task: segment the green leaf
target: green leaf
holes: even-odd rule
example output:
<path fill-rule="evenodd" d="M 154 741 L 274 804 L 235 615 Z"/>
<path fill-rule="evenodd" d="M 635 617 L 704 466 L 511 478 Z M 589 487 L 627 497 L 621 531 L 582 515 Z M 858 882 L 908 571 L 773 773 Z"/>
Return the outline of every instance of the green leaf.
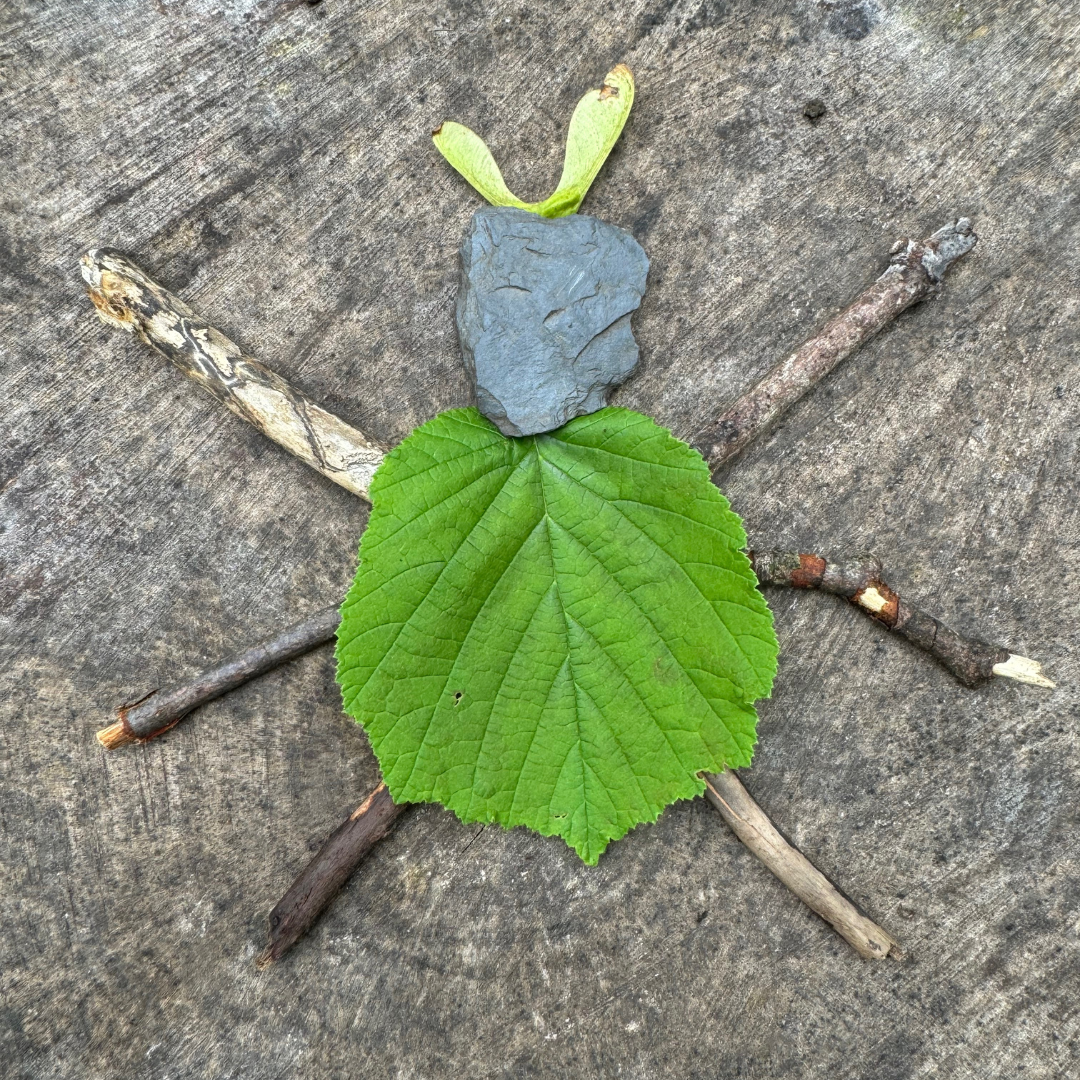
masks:
<path fill-rule="evenodd" d="M 451 165 L 492 205 L 509 206 L 530 210 L 546 217 L 565 216 L 576 211 L 623 129 L 633 103 L 634 83 L 630 69 L 620 63 L 607 75 L 601 88 L 587 92 L 579 102 L 571 118 L 562 173 L 556 191 L 546 199 L 536 203 L 526 203 L 515 196 L 506 185 L 500 169 L 485 142 L 469 128 L 454 122 L 445 122 L 432 134 L 435 145 Z"/>
<path fill-rule="evenodd" d="M 474 409 L 445 412 L 416 431 L 388 455 L 371 484 L 373 511 L 360 547 L 361 566 L 343 607 L 336 658 L 346 710 L 364 725 L 395 801 L 439 801 L 466 822 L 493 821 L 562 836 L 588 864 L 637 823 L 655 820 L 666 804 L 703 791 L 698 773 L 749 764 L 755 739 L 755 699 L 769 695 L 778 650 L 770 615 L 745 554 L 742 524 L 712 483 L 702 457 L 641 414 L 609 407 L 544 435 L 509 440 Z"/>
<path fill-rule="evenodd" d="M 619 65 L 608 74 L 601 89 L 588 92 L 579 102 L 571 118 L 562 174 L 555 193 L 537 207 L 537 212 L 544 216 L 553 217 L 575 212 L 616 142 L 627 120 L 634 99 L 634 83 L 630 70 L 624 65 Z"/>

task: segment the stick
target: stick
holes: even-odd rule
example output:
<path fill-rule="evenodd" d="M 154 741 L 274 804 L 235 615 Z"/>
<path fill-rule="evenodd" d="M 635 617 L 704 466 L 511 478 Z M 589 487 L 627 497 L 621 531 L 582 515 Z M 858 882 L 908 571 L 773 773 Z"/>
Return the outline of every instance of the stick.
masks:
<path fill-rule="evenodd" d="M 126 331 L 135 332 L 234 411 L 329 478 L 365 498 L 383 451 L 361 432 L 317 407 L 263 364 L 242 355 L 240 349 L 118 253 L 95 249 L 83 256 L 83 275 L 100 318 Z M 970 250 L 977 241 L 966 218 L 935 233 L 925 244 L 897 244 L 892 265 L 875 284 L 746 395 L 697 441 L 713 471 L 774 422 L 780 414 L 845 357 L 907 307 L 933 292 L 950 263 Z M 347 859 L 349 844 L 343 840 L 333 850 L 341 853 L 342 874 L 330 897 L 350 874 L 349 858 L 360 859 L 370 846 L 356 845 Z M 302 934 L 302 929 L 279 949 L 273 944 L 261 960 L 268 964 Z M 333 836 L 349 832 L 345 824 Z M 337 880 L 337 871 L 325 881 Z"/>
<path fill-rule="evenodd" d="M 108 249 L 92 249 L 82 257 L 81 268 L 92 300 L 102 321 L 130 333 L 135 333 L 234 412 L 329 479 L 366 499 L 370 482 L 386 451 L 375 441 L 317 405 L 262 363 L 243 354 L 240 348 L 119 253 Z"/>
<path fill-rule="evenodd" d="M 894 246 L 890 266 L 877 281 L 776 367 L 754 387 L 692 441 L 714 472 L 775 424 L 779 417 L 815 384 L 911 305 L 937 292 L 944 275 L 952 263 L 973 249 L 977 241 L 969 220 L 962 217 L 920 243 L 903 239 Z"/>
<path fill-rule="evenodd" d="M 133 705 L 120 707 L 117 721 L 96 733 L 103 748 L 110 750 L 135 742 L 145 742 L 167 731 L 194 709 L 238 687 L 254 677 L 333 639 L 340 620 L 338 606 L 325 609 L 279 634 L 233 657 L 189 682 L 162 693 L 154 691 Z"/>
<path fill-rule="evenodd" d="M 107 324 L 135 333 L 230 408 L 328 478 L 366 499 L 372 475 L 386 452 L 373 439 L 318 406 L 259 361 L 243 355 L 238 347 L 117 251 L 93 248 L 82 257 L 82 272 L 98 314 Z M 779 416 L 842 361 L 912 304 L 937 292 L 946 270 L 978 242 L 968 219 L 960 218 L 921 243 L 901 240 L 894 247 L 890 267 L 869 288 L 692 440 L 714 472 L 775 423 Z"/>
<path fill-rule="evenodd" d="M 871 555 L 859 555 L 829 562 L 819 555 L 774 550 L 748 552 L 758 583 L 822 591 L 844 597 L 875 620 L 929 654 L 967 686 L 975 687 L 997 676 L 1051 689 L 1055 686 L 1036 661 L 975 639 L 964 637 L 923 610 L 902 600 L 883 580 L 880 561 Z M 136 741 L 144 742 L 168 730 L 197 707 L 233 689 L 249 679 L 334 639 L 339 619 L 338 607 L 329 607 L 187 683 L 118 710 L 119 720 L 96 733 L 98 740 L 109 751 Z"/>
<path fill-rule="evenodd" d="M 316 855 L 301 872 L 269 915 L 270 944 L 255 962 L 261 970 L 280 958 L 313 924 L 339 891 L 371 848 L 388 833 L 408 804 L 394 804 L 385 783 L 381 783 L 324 843 Z"/>
<path fill-rule="evenodd" d="M 823 591 L 844 597 L 887 628 L 928 653 L 967 686 L 976 687 L 997 676 L 1051 689 L 1056 685 L 1044 675 L 1038 662 L 976 639 L 964 637 L 921 609 L 902 600 L 883 580 L 881 562 L 868 553 L 829 563 L 819 555 L 775 550 L 748 552 L 759 583 Z"/>
<path fill-rule="evenodd" d="M 786 841 L 732 772 L 726 771 L 720 774 L 702 774 L 706 784 L 706 797 L 721 814 L 738 837 L 765 866 L 772 873 L 809 907 L 826 921 L 866 959 L 882 959 L 890 955 L 901 960 L 904 955 L 897 941 L 884 930 L 864 915 L 800 852 Z"/>

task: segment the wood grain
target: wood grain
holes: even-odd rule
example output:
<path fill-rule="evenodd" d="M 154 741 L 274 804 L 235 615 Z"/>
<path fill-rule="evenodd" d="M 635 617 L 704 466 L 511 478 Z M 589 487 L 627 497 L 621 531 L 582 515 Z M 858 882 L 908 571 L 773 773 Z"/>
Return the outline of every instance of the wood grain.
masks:
<path fill-rule="evenodd" d="M 1075 4 L 714 2 L 571 4 L 276 5 L 264 0 L 39 4 L 2 5 L 0 265 L 0 710 L 0 1042 L 13 1077 L 440 1076 L 843 1077 L 1063 1077 L 1080 1070 L 1076 928 L 1080 904 L 1077 658 L 1080 208 L 1074 195 L 1080 55 Z M 882 271 L 896 236 L 925 236 L 954 213 L 977 221 L 981 244 L 951 271 L 943 294 L 898 319 L 718 477 L 751 536 L 792 551 L 874 550 L 905 593 L 950 625 L 1043 660 L 1058 690 L 991 683 L 972 692 L 847 605 L 773 597 L 783 655 L 746 786 L 790 838 L 911 951 L 911 963 L 867 965 L 763 871 L 702 800 L 677 805 L 584 869 L 556 843 L 518 831 L 468 829 L 433 806 L 411 810 L 288 963 L 255 972 L 269 897 L 280 895 L 316 846 L 379 780 L 362 731 L 341 716 L 329 654 L 315 652 L 209 706 L 206 719 L 124 753 L 102 753 L 92 734 L 117 702 L 198 671 L 346 590 L 367 513 L 361 501 L 280 451 L 134 341 L 100 324 L 85 294 L 77 259 L 93 246 L 135 252 L 161 283 L 315 402 L 388 447 L 440 410 L 469 403 L 453 326 L 457 248 L 476 199 L 430 146 L 430 130 L 451 117 L 481 132 L 525 198 L 553 188 L 562 161 L 561 125 L 581 93 L 621 59 L 636 73 L 635 112 L 582 209 L 633 231 L 651 258 L 650 286 L 634 324 L 643 367 L 616 399 L 680 433 L 699 430 Z M 828 107 L 816 125 L 802 111 L 815 98 Z"/>

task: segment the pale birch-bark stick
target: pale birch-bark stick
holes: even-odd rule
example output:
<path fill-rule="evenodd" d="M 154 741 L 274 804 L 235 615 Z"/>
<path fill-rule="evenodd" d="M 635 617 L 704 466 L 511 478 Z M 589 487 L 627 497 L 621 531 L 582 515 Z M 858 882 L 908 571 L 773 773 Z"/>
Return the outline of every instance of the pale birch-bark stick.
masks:
<path fill-rule="evenodd" d="M 863 914 L 800 852 L 783 837 L 731 771 L 719 774 L 702 774 L 706 784 L 706 796 L 746 847 L 784 884 L 801 900 L 826 921 L 866 959 L 904 958 L 897 940 Z"/>
<path fill-rule="evenodd" d="M 192 311 L 185 303 L 152 280 L 122 254 L 108 249 L 91 249 L 81 258 L 82 273 L 99 316 L 108 324 L 138 335 L 230 409 L 319 472 L 354 493 L 367 499 L 370 482 L 386 451 L 378 443 L 309 400 L 291 384 L 257 360 L 243 354 L 238 346 Z"/>
<path fill-rule="evenodd" d="M 921 242 L 901 240 L 893 247 L 891 265 L 871 286 L 779 364 L 691 442 L 700 451 L 713 473 L 746 446 L 773 426 L 783 413 L 828 373 L 911 305 L 937 292 L 950 265 L 974 248 L 977 238 L 968 219 L 961 218 Z"/>

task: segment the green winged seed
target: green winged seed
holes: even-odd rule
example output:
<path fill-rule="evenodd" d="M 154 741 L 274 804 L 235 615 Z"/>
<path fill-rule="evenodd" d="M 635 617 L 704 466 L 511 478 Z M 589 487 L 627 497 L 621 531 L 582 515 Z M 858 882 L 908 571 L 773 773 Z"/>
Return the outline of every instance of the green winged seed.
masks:
<path fill-rule="evenodd" d="M 346 710 L 364 725 L 395 801 L 439 801 L 466 822 L 497 822 L 563 837 L 588 864 L 637 823 L 654 821 L 667 804 L 702 792 L 701 772 L 749 764 L 755 740 L 755 700 L 770 694 L 778 649 L 769 612 L 744 552 L 745 537 L 740 520 L 713 484 L 701 456 L 641 414 L 609 407 L 544 435 L 509 440 L 474 409 L 448 411 L 421 427 L 389 454 L 370 485 L 373 509 L 360 549 L 361 566 L 343 607 L 336 654 Z"/>
<path fill-rule="evenodd" d="M 444 122 L 433 134 L 433 142 L 446 160 L 492 205 L 517 207 L 548 217 L 558 217 L 575 213 L 622 131 L 633 103 L 634 83 L 630 69 L 620 63 L 607 75 L 601 88 L 589 91 L 580 99 L 570 120 L 563 169 L 556 191 L 545 200 L 533 203 L 523 202 L 508 189 L 499 167 L 483 139 L 466 126 L 450 121 Z"/>

